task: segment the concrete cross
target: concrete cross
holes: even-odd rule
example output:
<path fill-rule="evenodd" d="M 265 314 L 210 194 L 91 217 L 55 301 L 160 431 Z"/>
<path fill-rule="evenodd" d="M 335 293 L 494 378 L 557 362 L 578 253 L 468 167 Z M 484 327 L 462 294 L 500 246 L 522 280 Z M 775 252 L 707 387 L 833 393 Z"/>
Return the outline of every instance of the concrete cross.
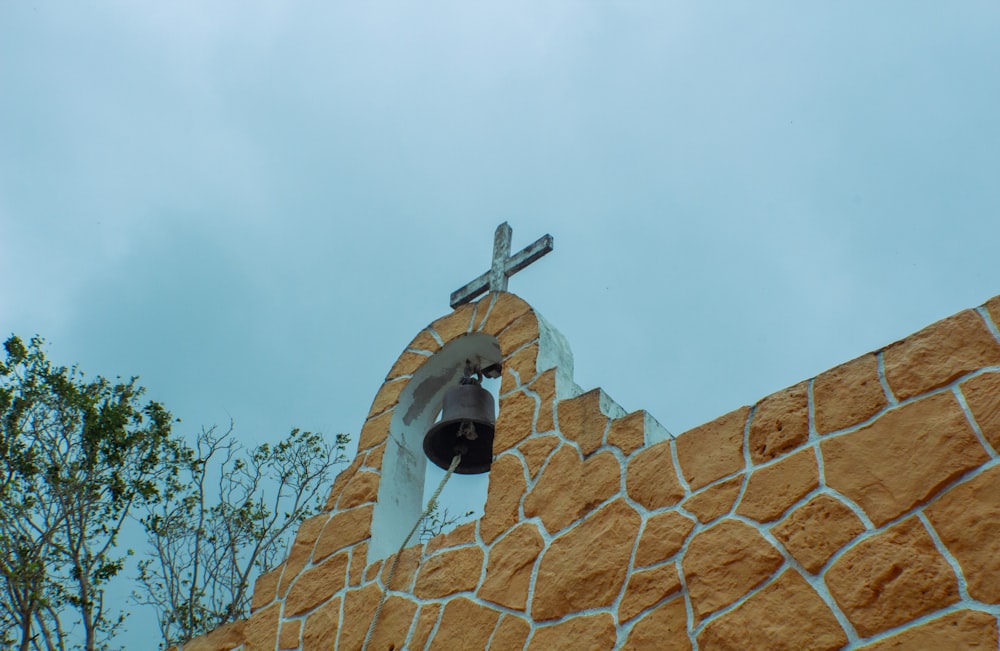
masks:
<path fill-rule="evenodd" d="M 496 228 L 494 243 L 493 259 L 491 269 L 451 294 L 450 304 L 453 309 L 470 301 L 488 291 L 506 291 L 509 277 L 553 250 L 553 238 L 548 233 L 514 255 L 510 255 L 512 230 L 506 221 Z"/>

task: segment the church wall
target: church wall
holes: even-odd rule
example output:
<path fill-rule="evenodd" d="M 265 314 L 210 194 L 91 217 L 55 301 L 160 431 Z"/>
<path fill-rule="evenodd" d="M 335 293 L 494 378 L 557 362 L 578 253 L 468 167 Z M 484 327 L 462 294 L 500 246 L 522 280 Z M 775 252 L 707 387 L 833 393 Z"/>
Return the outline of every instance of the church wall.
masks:
<path fill-rule="evenodd" d="M 504 356 L 504 372 L 488 496 L 483 517 L 402 552 L 383 610 L 367 649 L 717 649 L 997 649 L 1000 594 L 1000 297 L 940 321 L 913 335 L 673 437 L 644 410 L 627 414 L 599 389 L 581 394 L 562 369 L 537 362 L 548 356 L 536 313 L 513 294 L 499 294 L 460 308 L 422 331 L 401 356 L 377 394 L 360 436 L 358 455 L 333 484 L 326 511 L 302 523 L 286 561 L 256 581 L 251 618 L 191 642 L 182 651 L 360 649 L 396 556 L 369 563 L 368 545 L 392 413 L 409 377 L 444 344 L 476 330 L 496 337 Z"/>

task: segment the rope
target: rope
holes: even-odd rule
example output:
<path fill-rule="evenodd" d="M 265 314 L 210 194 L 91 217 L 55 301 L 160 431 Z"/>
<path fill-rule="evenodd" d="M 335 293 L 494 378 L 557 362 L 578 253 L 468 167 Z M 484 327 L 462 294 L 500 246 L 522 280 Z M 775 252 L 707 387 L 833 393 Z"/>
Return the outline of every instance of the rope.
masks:
<path fill-rule="evenodd" d="M 377 622 L 388 596 L 389 589 L 403 551 L 420 525 L 433 509 L 445 485 L 461 461 L 461 454 L 456 454 L 453 459 L 445 475 L 428 502 L 424 511 L 404 540 L 396 554 L 389 571 L 381 597 L 370 624 L 361 651 L 366 651 Z"/>

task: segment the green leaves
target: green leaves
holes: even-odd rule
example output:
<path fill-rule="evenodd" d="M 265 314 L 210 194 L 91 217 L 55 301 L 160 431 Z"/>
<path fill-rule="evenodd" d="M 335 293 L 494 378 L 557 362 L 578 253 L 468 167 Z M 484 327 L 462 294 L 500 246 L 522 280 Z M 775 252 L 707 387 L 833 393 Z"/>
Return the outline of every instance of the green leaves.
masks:
<path fill-rule="evenodd" d="M 135 378 L 113 383 L 100 376 L 90 380 L 75 367 L 53 366 L 46 357 L 42 338 L 35 336 L 27 344 L 14 335 L 4 342 L 6 357 L 0 368 L 0 507 L 5 515 L 0 521 L 0 620 L 14 623 L 22 648 L 68 648 L 67 630 L 79 630 L 83 649 L 100 649 L 123 619 L 105 612 L 103 594 L 106 584 L 120 574 L 125 558 L 116 551 L 117 537 L 131 510 L 140 504 L 150 504 L 162 498 L 159 488 L 161 475 L 168 473 L 173 448 L 170 414 L 157 402 L 141 403 L 144 391 Z"/>

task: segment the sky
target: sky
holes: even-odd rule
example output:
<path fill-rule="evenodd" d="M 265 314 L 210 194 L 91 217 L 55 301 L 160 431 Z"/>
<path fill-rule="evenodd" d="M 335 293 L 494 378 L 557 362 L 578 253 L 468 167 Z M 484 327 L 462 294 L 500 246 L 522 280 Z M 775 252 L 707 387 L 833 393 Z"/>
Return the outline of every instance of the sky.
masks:
<path fill-rule="evenodd" d="M 407 343 L 427 324 L 448 312 L 449 294 L 488 268 L 496 225 L 510 222 L 515 251 L 549 232 L 556 250 L 513 278 L 509 286 L 565 335 L 574 353 L 577 383 L 586 390 L 599 386 L 627 410 L 646 409 L 675 435 L 1000 294 L 1000 5 L 994 1 L 932 2 L 525 2 L 197 2 L 0 0 L 0 334 L 43 335 L 53 360 L 111 377 L 134 375 L 179 418 L 182 433 L 232 420 L 247 444 L 278 440 L 292 428 L 357 434 L 384 376 Z"/>

